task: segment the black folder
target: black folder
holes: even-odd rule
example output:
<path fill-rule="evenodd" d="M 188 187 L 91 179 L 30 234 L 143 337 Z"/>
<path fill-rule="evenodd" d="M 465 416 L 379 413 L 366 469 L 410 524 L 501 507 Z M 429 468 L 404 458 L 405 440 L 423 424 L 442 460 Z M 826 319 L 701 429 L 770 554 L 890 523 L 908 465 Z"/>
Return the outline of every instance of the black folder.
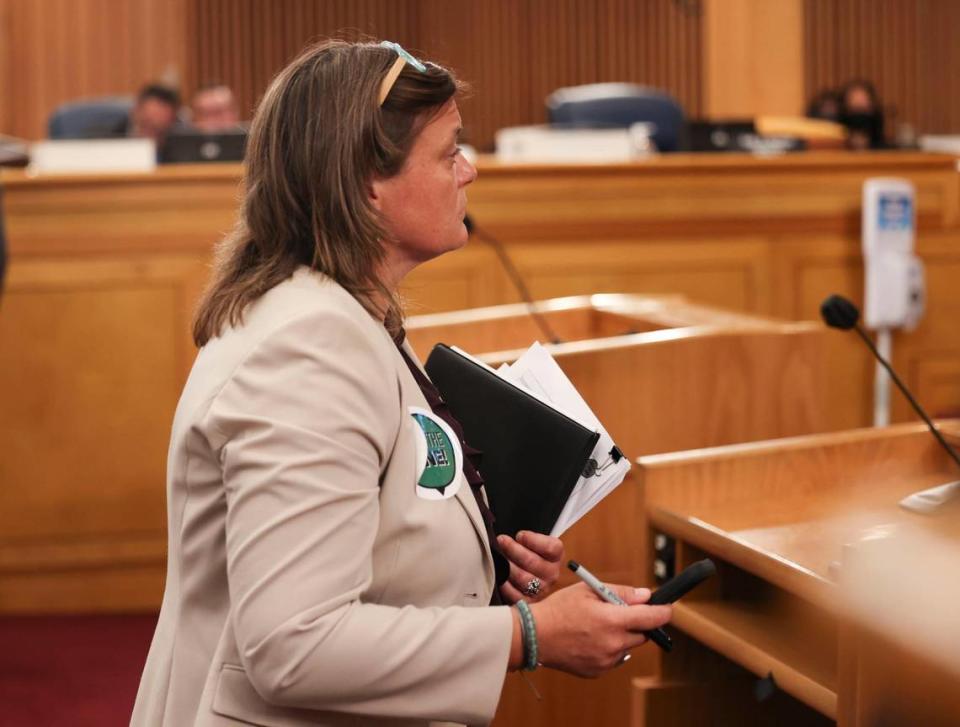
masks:
<path fill-rule="evenodd" d="M 465 442 L 482 452 L 479 468 L 496 522 L 495 532 L 514 536 L 520 530 L 550 533 L 575 485 L 582 474 L 600 435 L 502 378 L 490 369 L 463 355 L 444 344 L 437 344 L 427 359 L 426 371 L 454 416 L 463 425 Z"/>

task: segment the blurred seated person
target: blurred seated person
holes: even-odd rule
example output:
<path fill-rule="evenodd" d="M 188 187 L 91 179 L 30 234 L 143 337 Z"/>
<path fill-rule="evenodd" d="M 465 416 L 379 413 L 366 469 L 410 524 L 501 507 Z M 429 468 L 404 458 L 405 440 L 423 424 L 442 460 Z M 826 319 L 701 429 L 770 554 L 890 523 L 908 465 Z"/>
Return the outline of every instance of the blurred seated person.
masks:
<path fill-rule="evenodd" d="M 827 89 L 820 92 L 810 103 L 808 107 L 806 116 L 809 118 L 838 122 L 841 114 L 841 96 L 835 89 Z"/>
<path fill-rule="evenodd" d="M 194 94 L 191 101 L 192 115 L 192 126 L 201 131 L 210 133 L 241 130 L 239 107 L 232 91 L 227 85 L 217 82 L 203 84 Z"/>
<path fill-rule="evenodd" d="M 180 99 L 177 91 L 161 84 L 148 84 L 140 90 L 128 115 L 118 123 L 105 127 L 93 127 L 85 130 L 84 135 L 89 138 L 146 138 L 154 140 L 159 148 L 163 143 L 167 135 L 177 123 L 180 106 Z"/>
<path fill-rule="evenodd" d="M 884 132 L 884 119 L 881 102 L 873 84 L 864 80 L 854 80 L 847 83 L 841 91 L 841 104 L 839 121 L 848 128 L 848 148 L 859 150 L 866 149 L 881 149 L 887 147 Z"/>

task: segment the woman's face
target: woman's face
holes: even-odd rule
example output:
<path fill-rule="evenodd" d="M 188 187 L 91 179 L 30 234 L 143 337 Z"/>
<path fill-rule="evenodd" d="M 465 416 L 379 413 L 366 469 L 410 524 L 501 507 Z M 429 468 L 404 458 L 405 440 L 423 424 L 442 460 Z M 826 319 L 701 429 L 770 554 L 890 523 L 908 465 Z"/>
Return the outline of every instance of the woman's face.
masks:
<path fill-rule="evenodd" d="M 466 210 L 466 186 L 476 179 L 477 171 L 461 154 L 458 147 L 458 136 L 461 129 L 461 117 L 456 103 L 451 100 L 428 123 L 417 138 L 400 173 L 388 179 L 373 181 L 371 193 L 373 203 L 380 213 L 387 233 L 385 268 L 382 272 L 383 281 L 394 286 L 415 266 L 449 251 L 462 247 L 467 241 L 467 233 L 463 220 Z"/>
<path fill-rule="evenodd" d="M 845 108 L 848 113 L 861 113 L 866 114 L 874 112 L 874 101 L 870 94 L 865 88 L 858 86 L 854 86 L 847 91 L 845 99 Z"/>

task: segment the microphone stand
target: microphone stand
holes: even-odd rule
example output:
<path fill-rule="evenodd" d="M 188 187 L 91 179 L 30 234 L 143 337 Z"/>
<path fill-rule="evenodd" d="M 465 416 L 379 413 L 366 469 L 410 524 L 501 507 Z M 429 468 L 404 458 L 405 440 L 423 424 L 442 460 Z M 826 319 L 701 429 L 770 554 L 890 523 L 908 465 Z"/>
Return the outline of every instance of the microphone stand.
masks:
<path fill-rule="evenodd" d="M 844 297 L 837 295 L 832 295 L 823 301 L 820 310 L 822 318 L 828 326 L 844 330 L 854 329 L 869 349 L 879 364 L 883 367 L 917 413 L 923 420 L 938 442 L 959 467 L 960 457 L 951 445 L 947 442 L 918 402 L 917 402 L 884 356 L 882 356 L 867 333 L 858 322 L 860 313 L 856 306 Z M 899 504 L 903 508 L 923 514 L 931 514 L 944 505 L 960 496 L 960 481 L 954 481 L 914 493 L 902 499 Z"/>
<path fill-rule="evenodd" d="M 900 506 L 908 510 L 922 514 L 931 514 L 948 503 L 960 497 L 960 481 L 954 481 L 910 494 L 899 502 Z M 856 331 L 921 418 L 942 447 L 960 467 L 960 457 L 954 449 L 945 439 L 929 417 L 900 379 L 892 367 L 879 352 L 865 330 L 857 323 L 854 327 Z"/>
<path fill-rule="evenodd" d="M 468 230 L 493 249 L 505 271 L 526 305 L 528 312 L 548 342 L 553 343 L 562 343 L 562 339 L 557 335 L 543 315 L 537 310 L 531 295 L 522 277 L 510 258 L 503 245 L 500 241 L 477 226 L 475 222 L 471 221 Z"/>
<path fill-rule="evenodd" d="M 880 353 L 867 333 L 860 325 L 856 324 L 854 328 L 872 352 L 877 360 L 881 364 L 914 409 L 927 425 L 931 432 L 955 462 L 960 466 L 960 457 L 950 444 L 945 440 L 930 418 L 915 399 L 886 360 Z"/>

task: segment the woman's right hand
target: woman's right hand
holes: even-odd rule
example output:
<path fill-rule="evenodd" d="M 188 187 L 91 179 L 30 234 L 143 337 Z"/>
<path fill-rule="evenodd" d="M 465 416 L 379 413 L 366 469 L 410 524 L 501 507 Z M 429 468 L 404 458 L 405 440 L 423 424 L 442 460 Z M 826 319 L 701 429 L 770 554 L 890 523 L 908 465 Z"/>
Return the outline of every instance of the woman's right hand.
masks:
<path fill-rule="evenodd" d="M 668 623 L 673 613 L 670 605 L 644 606 L 650 595 L 650 589 L 608 584 L 628 605 L 622 606 L 607 603 L 585 584 L 579 583 L 555 592 L 544 600 L 530 606 L 535 623 L 540 661 L 543 665 L 583 677 L 594 677 L 620 664 L 627 653 L 647 640 L 642 631 L 650 630 Z"/>

